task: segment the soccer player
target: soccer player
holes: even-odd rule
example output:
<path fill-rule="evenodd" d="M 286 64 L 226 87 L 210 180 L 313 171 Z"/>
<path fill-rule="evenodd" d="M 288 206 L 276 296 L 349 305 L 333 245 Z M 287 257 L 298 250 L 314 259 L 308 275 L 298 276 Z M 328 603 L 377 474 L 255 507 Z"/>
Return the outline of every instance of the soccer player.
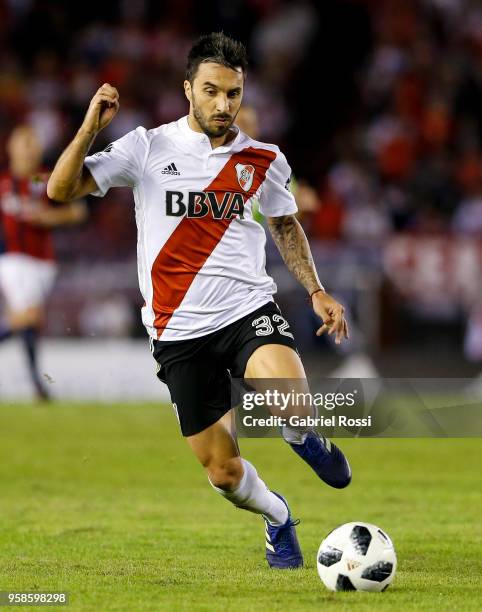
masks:
<path fill-rule="evenodd" d="M 231 417 L 230 377 L 253 379 L 305 379 L 305 373 L 288 325 L 272 298 L 277 288 L 264 269 L 265 234 L 261 226 L 252 218 L 251 199 L 256 196 L 287 266 L 304 286 L 316 312 L 323 322 L 317 333 L 334 333 L 338 343 L 348 335 L 342 306 L 324 291 L 315 269 L 306 237 L 294 216 L 298 208 L 289 189 L 290 167 L 277 146 L 255 141 L 233 126 L 242 98 L 247 62 L 244 46 L 219 32 L 201 37 L 189 51 L 184 90 L 190 105 L 189 115 L 154 129 L 137 128 L 95 155 L 86 156 L 98 132 L 111 122 L 119 109 L 119 93 L 106 82 L 93 97 L 81 127 L 56 164 L 48 184 L 49 197 L 64 202 L 91 193 L 102 197 L 110 187 L 129 186 L 133 189 L 138 230 L 139 283 L 145 302 L 142 315 L 159 368 L 158 377 L 167 383 L 183 435 L 202 465 L 213 488 L 236 506 L 262 515 L 266 523 L 266 557 L 271 568 L 299 568 L 303 561 L 288 503 L 282 496 L 269 490 L 247 459 L 241 458 Z M 313 431 L 288 429 L 282 431 L 291 446 L 327 484 L 341 488 L 351 481 L 350 467 L 341 451 Z"/>
<path fill-rule="evenodd" d="M 41 168 L 42 149 L 38 138 L 33 128 L 27 125 L 19 125 L 12 132 L 7 143 L 9 170 L 0 175 L 0 291 L 6 303 L 7 311 L 7 325 L 0 328 L 0 342 L 17 333 L 22 338 L 27 355 L 30 375 L 38 399 L 46 400 L 50 397 L 39 375 L 37 361 L 37 342 L 44 315 L 44 305 L 55 279 L 56 269 L 51 229 L 62 225 L 79 223 L 86 218 L 85 204 L 77 201 L 61 207 L 52 205 L 46 195 L 47 176 Z"/>

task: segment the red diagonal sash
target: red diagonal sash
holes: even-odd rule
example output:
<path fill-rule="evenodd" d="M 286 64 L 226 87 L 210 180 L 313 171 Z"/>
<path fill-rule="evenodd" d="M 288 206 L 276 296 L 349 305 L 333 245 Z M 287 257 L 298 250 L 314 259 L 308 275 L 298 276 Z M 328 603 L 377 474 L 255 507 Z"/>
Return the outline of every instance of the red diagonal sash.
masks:
<path fill-rule="evenodd" d="M 210 214 L 204 217 L 192 218 L 184 217 L 162 248 L 154 262 L 151 271 L 153 290 L 153 308 L 155 316 L 154 325 L 160 338 L 175 310 L 179 307 L 195 277 L 222 238 L 233 219 L 214 219 Z M 237 153 L 233 154 L 217 176 L 203 191 L 214 191 L 220 203 L 226 192 L 241 192 L 236 171 L 236 164 L 253 165 L 255 169 L 253 182 L 249 190 L 243 194 L 246 201 L 254 195 L 265 178 L 267 170 L 276 156 L 274 152 L 265 149 L 247 148 Z"/>

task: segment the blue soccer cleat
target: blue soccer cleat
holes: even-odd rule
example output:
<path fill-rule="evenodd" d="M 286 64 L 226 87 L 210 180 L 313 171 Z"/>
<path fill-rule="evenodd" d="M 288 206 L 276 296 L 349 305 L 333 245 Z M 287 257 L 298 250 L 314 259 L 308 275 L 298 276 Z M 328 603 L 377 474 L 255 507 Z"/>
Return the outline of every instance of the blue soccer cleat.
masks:
<path fill-rule="evenodd" d="M 274 492 L 271 492 L 284 502 L 288 510 L 288 518 L 285 524 L 280 526 L 275 526 L 270 524 L 267 519 L 263 516 L 266 526 L 266 558 L 270 567 L 278 569 L 293 569 L 303 567 L 303 558 L 296 534 L 295 527 L 299 522 L 299 520 L 293 521 L 291 515 L 288 504 L 282 496 Z"/>
<path fill-rule="evenodd" d="M 344 488 L 350 484 L 352 476 L 350 466 L 346 458 L 340 449 L 334 444 L 314 431 L 310 431 L 307 435 L 303 444 L 294 444 L 290 443 L 291 448 L 306 462 L 325 483 L 335 488 Z"/>

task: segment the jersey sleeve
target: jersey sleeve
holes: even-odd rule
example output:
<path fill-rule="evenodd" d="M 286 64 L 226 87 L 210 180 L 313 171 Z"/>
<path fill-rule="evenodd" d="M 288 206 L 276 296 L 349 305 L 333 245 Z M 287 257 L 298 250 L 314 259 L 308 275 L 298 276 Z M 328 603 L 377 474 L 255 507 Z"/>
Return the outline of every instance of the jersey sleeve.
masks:
<path fill-rule="evenodd" d="M 99 189 L 91 194 L 100 197 L 104 196 L 111 187 L 134 186 L 138 183 L 142 176 L 148 149 L 147 134 L 145 128 L 139 127 L 110 144 L 102 151 L 86 157 L 84 163 L 93 177 Z"/>
<path fill-rule="evenodd" d="M 291 169 L 283 153 L 278 151 L 275 159 L 270 166 L 266 174 L 259 198 L 259 210 L 264 216 L 273 217 L 295 214 L 298 210 L 295 199 L 290 189 L 291 173 Z"/>

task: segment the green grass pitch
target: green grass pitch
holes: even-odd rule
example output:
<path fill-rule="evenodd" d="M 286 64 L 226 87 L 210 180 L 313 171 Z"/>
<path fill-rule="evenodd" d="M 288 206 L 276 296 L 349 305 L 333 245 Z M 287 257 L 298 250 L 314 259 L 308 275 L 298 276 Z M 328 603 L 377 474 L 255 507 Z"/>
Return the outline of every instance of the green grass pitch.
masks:
<path fill-rule="evenodd" d="M 339 492 L 324 485 L 281 440 L 241 440 L 243 455 L 253 462 L 270 487 L 288 496 L 295 517 L 301 517 L 298 533 L 305 557 L 305 569 L 285 572 L 269 570 L 264 557 L 264 528 L 260 517 L 236 509 L 213 492 L 179 432 L 171 408 L 151 405 L 115 406 L 55 404 L 42 406 L 0 405 L 0 590 L 37 591 L 67 590 L 71 597 L 70 610 L 112 611 L 189 610 L 217 611 L 290 610 L 480 610 L 482 565 L 480 443 L 479 439 L 340 440 L 352 464 L 355 479 L 348 489 Z M 315 555 L 322 537 L 334 527 L 351 520 L 371 521 L 386 530 L 395 542 L 399 565 L 394 584 L 384 593 L 329 593 L 318 579 Z"/>

